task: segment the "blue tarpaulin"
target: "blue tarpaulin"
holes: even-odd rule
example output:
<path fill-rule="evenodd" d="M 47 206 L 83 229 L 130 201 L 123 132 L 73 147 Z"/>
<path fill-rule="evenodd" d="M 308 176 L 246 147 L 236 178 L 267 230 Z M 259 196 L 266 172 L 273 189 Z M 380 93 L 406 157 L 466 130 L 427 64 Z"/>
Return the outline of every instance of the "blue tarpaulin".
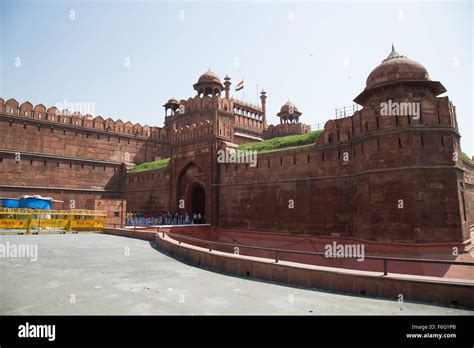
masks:
<path fill-rule="evenodd" d="M 7 208 L 27 208 L 32 209 L 51 210 L 52 206 L 52 202 L 58 202 L 63 203 L 63 201 L 59 201 L 49 197 L 43 197 L 39 195 L 23 195 L 18 199 L 7 197 L 0 197 L 0 200 L 2 200 L 2 207 Z"/>
<path fill-rule="evenodd" d="M 4 199 L 6 198 L 2 199 L 2 207 L 5 208 L 19 208 L 20 206 L 20 200 L 18 199 Z"/>
<path fill-rule="evenodd" d="M 20 208 L 27 208 L 36 209 L 51 210 L 51 200 L 34 198 L 21 198 L 20 201 Z"/>

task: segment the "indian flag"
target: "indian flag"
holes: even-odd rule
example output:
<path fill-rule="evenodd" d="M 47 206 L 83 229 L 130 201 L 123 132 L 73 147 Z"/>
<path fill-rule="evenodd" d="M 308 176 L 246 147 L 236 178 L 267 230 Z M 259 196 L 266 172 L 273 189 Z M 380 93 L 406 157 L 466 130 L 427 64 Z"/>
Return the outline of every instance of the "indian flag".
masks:
<path fill-rule="evenodd" d="M 235 90 L 236 91 L 238 91 L 244 88 L 244 81 L 243 79 L 236 85 Z"/>

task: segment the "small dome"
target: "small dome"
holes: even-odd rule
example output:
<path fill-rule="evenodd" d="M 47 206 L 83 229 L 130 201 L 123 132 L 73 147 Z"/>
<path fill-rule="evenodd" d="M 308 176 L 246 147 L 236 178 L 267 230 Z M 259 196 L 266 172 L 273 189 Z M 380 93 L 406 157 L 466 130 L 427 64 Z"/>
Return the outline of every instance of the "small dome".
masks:
<path fill-rule="evenodd" d="M 289 113 L 291 109 L 292 111 L 293 112 L 297 112 L 298 110 L 297 106 L 295 104 L 288 100 L 281 108 L 280 111 L 280 113 Z"/>
<path fill-rule="evenodd" d="M 171 98 L 163 105 L 165 108 L 166 109 L 170 109 L 175 110 L 179 107 L 180 103 L 176 98 Z"/>
<path fill-rule="evenodd" d="M 279 113 L 277 113 L 277 116 L 284 120 L 298 120 L 299 118 L 302 114 L 298 109 L 295 104 L 288 100 L 281 108 Z"/>
<path fill-rule="evenodd" d="M 198 80 L 198 83 L 203 83 L 214 82 L 220 84 L 221 84 L 221 81 L 219 77 L 213 72 L 209 69 L 206 73 L 202 74 Z"/>
<path fill-rule="evenodd" d="M 424 66 L 417 62 L 397 53 L 392 44 L 392 50 L 388 57 L 368 75 L 366 84 L 366 88 L 370 88 L 390 82 L 402 80 L 420 80 L 429 81 L 430 79 L 427 71 Z"/>
<path fill-rule="evenodd" d="M 179 104 L 179 102 L 176 98 L 172 98 L 168 100 L 167 104 Z"/>

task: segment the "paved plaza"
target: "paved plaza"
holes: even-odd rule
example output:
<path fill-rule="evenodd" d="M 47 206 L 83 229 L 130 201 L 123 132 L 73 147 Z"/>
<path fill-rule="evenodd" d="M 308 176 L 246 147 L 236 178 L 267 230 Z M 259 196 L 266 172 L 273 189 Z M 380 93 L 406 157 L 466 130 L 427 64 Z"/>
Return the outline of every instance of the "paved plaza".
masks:
<path fill-rule="evenodd" d="M 398 301 L 329 293 L 322 291 L 296 288 L 225 275 L 201 269 L 185 264 L 155 250 L 149 242 L 129 238 L 91 233 L 59 235 L 0 235 L 0 244 L 11 248 L 23 245 L 37 245 L 37 261 L 10 256 L 0 258 L 0 314 L 14 315 L 97 314 L 152 315 L 253 314 L 330 315 L 443 315 L 474 314 L 474 312 L 454 308 L 414 303 L 403 303 L 402 310 Z"/>

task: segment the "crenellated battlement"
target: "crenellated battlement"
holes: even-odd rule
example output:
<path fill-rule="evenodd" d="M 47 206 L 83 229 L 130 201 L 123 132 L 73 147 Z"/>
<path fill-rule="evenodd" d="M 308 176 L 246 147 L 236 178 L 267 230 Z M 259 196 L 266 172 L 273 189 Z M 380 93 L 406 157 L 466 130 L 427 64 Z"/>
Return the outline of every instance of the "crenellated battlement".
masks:
<path fill-rule="evenodd" d="M 194 123 L 182 126 L 171 131 L 171 143 L 173 144 L 185 142 L 203 138 L 212 134 L 212 123 L 208 120 L 204 120 L 206 121 Z"/>
<path fill-rule="evenodd" d="M 366 136 L 380 132 L 396 130 L 396 129 L 407 128 L 420 132 L 427 131 L 434 131 L 436 127 L 441 128 L 447 127 L 453 129 L 456 133 L 458 129 L 455 108 L 447 96 L 439 97 L 431 95 L 426 95 L 420 100 L 415 96 L 409 96 L 405 96 L 398 98 L 396 96 L 389 99 L 392 104 L 399 103 L 410 103 L 419 105 L 419 114 L 415 115 L 384 115 L 381 104 L 373 105 L 367 105 L 350 116 L 328 120 L 324 127 L 324 133 L 318 140 L 318 144 L 334 144 L 351 140 L 351 139 Z"/>
<path fill-rule="evenodd" d="M 181 115 L 189 114 L 195 111 L 199 111 L 215 109 L 225 111 L 230 111 L 232 108 L 232 103 L 228 100 L 217 95 L 210 96 L 208 95 L 201 96 L 197 94 L 195 97 L 191 97 L 186 100 L 182 98 L 179 102 L 175 99 L 170 99 L 165 105 L 165 122 L 170 117 L 174 116 L 175 119 L 178 119 Z"/>
<path fill-rule="evenodd" d="M 230 99 L 233 104 L 234 108 L 233 107 L 234 113 L 245 116 L 258 119 L 262 119 L 263 117 L 263 110 L 261 106 L 237 99 L 233 98 Z"/>
<path fill-rule="evenodd" d="M 21 104 L 13 98 L 6 101 L 0 97 L 0 114 L 4 114 L 9 115 L 23 117 L 30 119 L 52 122 L 59 124 L 110 132 L 119 133 L 133 136 L 157 139 L 164 140 L 168 140 L 168 132 L 163 128 L 146 125 L 143 126 L 139 123 L 133 124 L 129 121 L 125 122 L 119 119 L 115 121 L 110 118 L 105 119 L 101 116 L 95 116 L 88 114 L 83 115 L 79 112 L 71 112 L 66 109 L 60 110 L 54 106 L 47 108 L 42 104 L 34 106 L 27 100 Z"/>
<path fill-rule="evenodd" d="M 269 125 L 267 129 L 264 134 L 264 138 L 271 138 L 284 136 L 291 135 L 304 134 L 310 132 L 311 128 L 309 125 L 301 123 L 284 123 L 286 124 Z"/>

